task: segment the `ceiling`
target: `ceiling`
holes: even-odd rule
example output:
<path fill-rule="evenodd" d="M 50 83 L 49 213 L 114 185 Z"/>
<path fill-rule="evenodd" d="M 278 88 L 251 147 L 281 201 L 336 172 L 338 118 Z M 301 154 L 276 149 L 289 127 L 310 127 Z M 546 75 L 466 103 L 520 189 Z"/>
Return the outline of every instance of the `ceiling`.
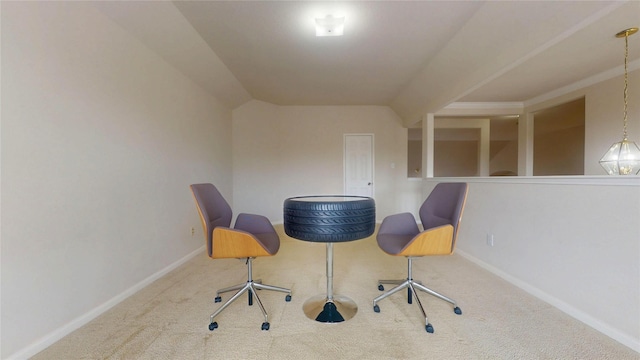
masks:
<path fill-rule="evenodd" d="M 142 1 L 94 2 L 93 5 L 186 75 L 233 108 L 253 99 L 280 105 L 389 105 L 408 125 L 420 119 L 424 113 L 437 111 L 452 103 L 478 102 L 485 103 L 526 102 L 597 76 L 622 74 L 624 55 L 624 41 L 615 37 L 616 33 L 627 28 L 640 26 L 640 1 L 340 1 L 321 2 L 307 1 L 193 1 L 153 2 Z M 345 16 L 345 34 L 340 37 L 315 37 L 314 17 Z M 640 35 L 629 36 L 629 69 L 640 68 Z"/>

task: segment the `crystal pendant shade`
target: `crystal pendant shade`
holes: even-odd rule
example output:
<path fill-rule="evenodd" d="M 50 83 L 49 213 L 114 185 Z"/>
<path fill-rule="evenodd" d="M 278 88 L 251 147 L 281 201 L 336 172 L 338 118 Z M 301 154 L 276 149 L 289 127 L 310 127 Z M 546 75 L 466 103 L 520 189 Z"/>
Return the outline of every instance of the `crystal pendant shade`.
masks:
<path fill-rule="evenodd" d="M 640 171 L 640 149 L 635 142 L 625 139 L 620 142 L 614 143 L 601 159 L 599 163 L 609 175 L 637 175 Z"/>

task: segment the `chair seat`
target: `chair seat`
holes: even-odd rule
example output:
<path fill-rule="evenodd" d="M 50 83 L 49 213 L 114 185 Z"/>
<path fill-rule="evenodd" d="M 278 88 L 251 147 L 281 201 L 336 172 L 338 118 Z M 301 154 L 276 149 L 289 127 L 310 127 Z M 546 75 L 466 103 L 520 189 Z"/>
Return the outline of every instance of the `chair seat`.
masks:
<path fill-rule="evenodd" d="M 396 255 L 400 254 L 405 247 L 411 242 L 415 235 L 407 234 L 409 235 L 399 234 L 378 234 L 377 239 L 379 247 L 386 253 L 390 255 Z"/>

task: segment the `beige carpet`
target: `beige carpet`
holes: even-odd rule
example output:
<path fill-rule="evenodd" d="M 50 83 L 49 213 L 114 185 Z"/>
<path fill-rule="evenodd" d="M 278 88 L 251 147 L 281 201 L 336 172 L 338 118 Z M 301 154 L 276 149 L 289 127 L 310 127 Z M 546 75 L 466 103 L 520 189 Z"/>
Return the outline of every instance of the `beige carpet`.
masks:
<path fill-rule="evenodd" d="M 307 298 L 326 291 L 325 264 L 325 245 L 294 240 L 281 234 L 281 251 L 274 257 L 257 259 L 254 263 L 254 276 L 268 284 L 292 288 L 293 301 L 285 302 L 283 293 L 264 291 L 258 292 L 270 317 L 270 331 L 260 330 L 263 319 L 257 304 L 249 308 L 246 296 L 239 299 L 217 317 L 219 328 L 212 332 L 208 330 L 209 316 L 219 305 L 213 302 L 216 289 L 246 281 L 245 265 L 242 261 L 231 259 L 211 260 L 204 253 L 149 286 L 85 326 L 36 355 L 34 359 L 296 359 L 640 359 L 639 354 L 487 272 L 458 255 L 414 260 L 414 277 L 430 287 L 458 301 L 464 315 L 455 315 L 450 305 L 424 293 L 420 294 L 435 333 L 427 333 L 417 304 L 407 305 L 404 291 L 379 302 L 381 313 L 373 312 L 371 302 L 378 294 L 376 279 L 402 278 L 406 276 L 406 259 L 386 255 L 379 250 L 373 238 L 334 245 L 334 293 L 351 297 L 359 306 L 357 316 L 343 323 L 321 324 L 306 318 L 301 307 Z M 228 293 L 223 296 L 223 302 L 232 295 Z"/>

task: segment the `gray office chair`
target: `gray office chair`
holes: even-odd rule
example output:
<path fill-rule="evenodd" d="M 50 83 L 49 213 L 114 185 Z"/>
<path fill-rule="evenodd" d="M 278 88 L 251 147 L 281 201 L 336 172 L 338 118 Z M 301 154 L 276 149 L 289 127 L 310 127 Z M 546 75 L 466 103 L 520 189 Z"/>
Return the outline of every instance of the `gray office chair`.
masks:
<path fill-rule="evenodd" d="M 288 303 L 291 299 L 291 290 L 274 286 L 262 284 L 260 279 L 254 281 L 252 275 L 252 261 L 255 257 L 275 255 L 279 251 L 280 242 L 279 237 L 269 220 L 265 216 L 242 213 L 237 216 L 234 228 L 230 228 L 232 217 L 232 211 L 229 205 L 214 185 L 206 183 L 190 185 L 198 210 L 204 231 L 208 254 L 212 259 L 227 258 L 245 259 L 248 272 L 247 282 L 218 290 L 216 294 L 215 302 L 221 302 L 220 294 L 231 291 L 238 290 L 234 295 L 210 316 L 209 330 L 214 331 L 219 325 L 213 319 L 221 312 L 244 293 L 248 293 L 249 306 L 253 304 L 253 294 L 256 299 L 264 317 L 261 330 L 269 330 L 268 316 L 255 290 L 271 290 L 287 293 L 285 299 Z"/>
<path fill-rule="evenodd" d="M 375 312 L 381 312 L 377 303 L 383 299 L 405 288 L 408 292 L 408 303 L 412 304 L 412 294 L 416 300 L 425 319 L 425 330 L 430 333 L 434 332 L 433 326 L 429 323 L 428 318 L 417 294 L 416 289 L 426 292 L 452 304 L 457 315 L 463 314 L 455 301 L 424 286 L 412 278 L 412 260 L 416 257 L 435 255 L 448 255 L 453 253 L 458 231 L 466 200 L 468 185 L 464 183 L 438 183 L 419 209 L 419 214 L 424 230 L 420 231 L 414 217 L 411 213 L 403 213 L 389 216 L 384 218 L 377 235 L 377 241 L 380 248 L 386 253 L 396 256 L 406 256 L 408 263 L 408 274 L 405 280 L 379 280 L 378 287 L 380 291 L 384 291 L 383 284 L 396 284 L 397 286 L 373 300 L 373 308 Z"/>

